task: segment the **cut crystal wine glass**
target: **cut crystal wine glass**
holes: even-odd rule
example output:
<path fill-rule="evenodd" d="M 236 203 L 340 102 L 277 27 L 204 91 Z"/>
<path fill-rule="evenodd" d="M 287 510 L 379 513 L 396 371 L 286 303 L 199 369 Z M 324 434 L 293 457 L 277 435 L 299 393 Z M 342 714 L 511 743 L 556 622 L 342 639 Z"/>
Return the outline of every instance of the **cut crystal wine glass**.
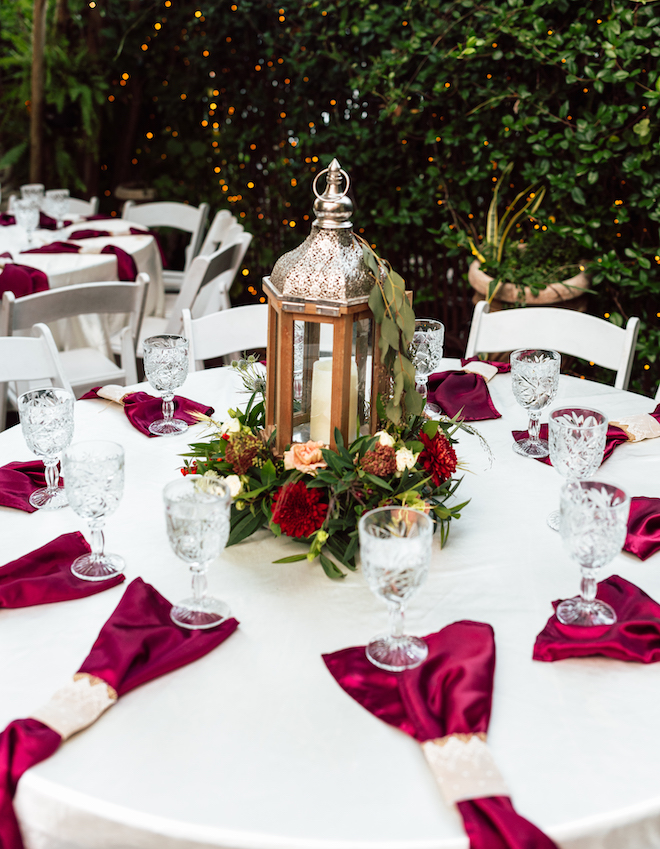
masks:
<path fill-rule="evenodd" d="M 17 225 L 25 230 L 27 237 L 28 244 L 32 246 L 33 240 L 33 233 L 38 228 L 39 220 L 39 206 L 37 202 L 33 197 L 26 198 L 15 199 L 13 206 L 13 211 Z"/>
<path fill-rule="evenodd" d="M 57 225 L 57 229 L 63 228 L 63 221 L 68 211 L 70 194 L 68 189 L 51 189 L 46 192 L 46 201 L 49 214 L 56 219 Z"/>
<path fill-rule="evenodd" d="M 596 575 L 621 549 L 626 537 L 630 500 L 624 491 L 614 486 L 594 481 L 568 481 L 562 489 L 560 512 L 560 531 L 565 549 L 580 567 L 582 578 L 579 596 L 562 601 L 557 608 L 556 613 L 560 623 L 581 626 L 610 625 L 616 622 L 616 613 L 610 605 L 596 598 L 597 585 Z"/>
<path fill-rule="evenodd" d="M 599 410 L 577 408 L 562 408 L 552 411 L 549 417 L 548 440 L 550 456 L 553 466 L 558 473 L 568 480 L 585 480 L 593 476 L 602 462 L 605 447 L 608 425 L 608 420 Z M 559 529 L 560 511 L 553 511 L 547 518 L 548 525 L 555 530 Z"/>
<path fill-rule="evenodd" d="M 174 390 L 178 388 L 185 382 L 188 372 L 188 341 L 185 337 L 173 335 L 161 335 L 147 338 L 143 343 L 145 375 L 151 386 L 162 393 L 162 410 L 163 418 L 149 425 L 149 431 L 156 435 L 170 435 L 185 432 L 188 426 L 184 420 L 174 418 Z"/>
<path fill-rule="evenodd" d="M 539 438 L 540 418 L 541 412 L 554 398 L 557 393 L 561 360 L 560 354 L 553 350 L 519 349 L 510 355 L 513 394 L 518 404 L 529 412 L 528 439 L 513 443 L 513 450 L 525 457 L 537 458 L 549 456 L 548 442 Z"/>
<path fill-rule="evenodd" d="M 362 568 L 371 591 L 386 603 L 389 609 L 390 629 L 388 634 L 377 636 L 366 647 L 367 658 L 376 666 L 394 672 L 416 667 L 427 658 L 428 647 L 423 640 L 403 633 L 405 604 L 426 580 L 430 560 L 434 525 L 432 519 L 425 513 L 410 508 L 384 507 L 364 513 L 358 525 Z"/>
<path fill-rule="evenodd" d="M 123 495 L 124 481 L 124 448 L 115 442 L 98 440 L 79 442 L 69 447 L 64 454 L 63 463 L 66 492 L 72 509 L 89 523 L 91 552 L 76 559 L 71 566 L 72 573 L 82 579 L 92 581 L 104 580 L 123 572 L 126 564 L 120 555 L 105 553 L 103 528 L 106 518 L 115 512 Z"/>
<path fill-rule="evenodd" d="M 415 371 L 415 377 L 418 390 L 426 401 L 428 390 L 428 377 L 436 371 L 442 359 L 445 330 L 443 323 L 433 319 L 422 318 L 415 321 L 415 328 L 412 342 L 410 346 L 410 351 Z M 425 410 L 426 414 L 435 412 L 429 405 L 425 403 Z"/>
<path fill-rule="evenodd" d="M 18 397 L 18 408 L 23 435 L 30 450 L 43 459 L 45 469 L 46 487 L 35 491 L 30 496 L 29 501 L 32 506 L 41 509 L 58 509 L 68 504 L 66 493 L 59 483 L 58 456 L 71 442 L 74 426 L 74 396 L 68 390 L 56 388 L 43 388 L 26 392 Z"/>
<path fill-rule="evenodd" d="M 230 510 L 232 498 L 228 487 L 221 479 L 190 475 L 166 485 L 163 492 L 165 507 L 168 537 L 175 554 L 189 566 L 192 572 L 193 596 L 185 599 L 174 606 L 171 612 L 172 620 L 183 627 L 195 630 L 210 628 L 219 624 L 231 615 L 228 604 L 207 594 L 207 581 L 206 572 L 211 561 L 218 557 L 227 544 L 230 528 Z"/>

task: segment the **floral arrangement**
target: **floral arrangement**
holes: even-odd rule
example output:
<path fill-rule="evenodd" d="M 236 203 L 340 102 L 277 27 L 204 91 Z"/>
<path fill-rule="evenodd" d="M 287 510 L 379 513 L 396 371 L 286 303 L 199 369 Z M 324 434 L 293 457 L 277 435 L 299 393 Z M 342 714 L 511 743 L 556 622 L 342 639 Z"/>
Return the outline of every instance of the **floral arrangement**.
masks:
<path fill-rule="evenodd" d="M 265 384 L 263 372 L 253 356 L 235 364 L 250 395 L 245 411 L 232 410 L 223 424 L 202 416 L 216 431 L 210 440 L 191 444 L 183 472 L 224 479 L 233 496 L 229 545 L 238 544 L 266 524 L 276 536 L 285 535 L 306 544 L 308 551 L 275 561 L 319 560 L 326 574 L 333 579 L 346 576 L 342 566 L 355 571 L 358 546 L 357 522 L 363 513 L 376 507 L 399 504 L 432 513 L 439 525 L 443 545 L 448 533 L 450 519 L 459 517 L 464 504 L 450 506 L 446 503 L 461 481 L 454 476 L 459 466 L 454 447 L 454 433 L 460 425 L 456 420 L 434 421 L 415 415 L 403 416 L 397 424 L 389 419 L 378 434 L 360 436 L 349 445 L 344 445 L 340 432 L 335 430 L 336 452 L 319 442 L 293 443 L 280 459 L 274 452 L 274 429 L 265 429 Z"/>

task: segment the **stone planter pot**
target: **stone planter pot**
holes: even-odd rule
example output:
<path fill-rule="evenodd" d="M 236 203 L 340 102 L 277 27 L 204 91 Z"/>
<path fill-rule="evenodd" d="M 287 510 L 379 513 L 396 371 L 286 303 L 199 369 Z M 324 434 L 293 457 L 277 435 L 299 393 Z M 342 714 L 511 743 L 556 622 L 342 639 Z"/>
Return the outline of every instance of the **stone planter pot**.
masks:
<path fill-rule="evenodd" d="M 584 272 L 579 272 L 577 275 L 560 283 L 550 284 L 536 296 L 532 295 L 530 289 L 526 286 L 524 301 L 527 305 L 549 305 L 572 300 L 582 295 L 589 286 L 589 279 Z M 488 287 L 493 278 L 481 270 L 479 260 L 474 260 L 470 265 L 468 271 L 468 281 L 475 290 L 485 298 L 487 297 Z M 500 287 L 495 296 L 497 300 L 507 303 L 520 303 L 520 288 L 511 284 L 505 284 Z"/>

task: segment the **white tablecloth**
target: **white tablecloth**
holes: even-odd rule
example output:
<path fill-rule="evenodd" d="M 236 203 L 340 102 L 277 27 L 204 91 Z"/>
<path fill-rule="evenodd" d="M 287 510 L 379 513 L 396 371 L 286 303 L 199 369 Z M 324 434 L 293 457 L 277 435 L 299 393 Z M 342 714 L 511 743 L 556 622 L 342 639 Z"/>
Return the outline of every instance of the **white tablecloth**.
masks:
<path fill-rule="evenodd" d="M 229 602 L 241 625 L 230 639 L 205 658 L 127 694 L 93 726 L 67 742 L 53 757 L 27 772 L 20 781 L 16 804 L 28 849 L 201 849 L 466 849 L 468 843 L 459 816 L 442 801 L 416 741 L 373 717 L 344 693 L 324 667 L 320 654 L 363 643 L 386 626 L 386 611 L 356 573 L 337 583 L 327 579 L 317 563 L 272 564 L 272 560 L 302 550 L 298 544 L 260 532 L 251 540 L 226 550 L 210 573 L 210 590 Z M 502 419 L 477 424 L 496 456 L 488 472 L 477 439 L 463 436 L 458 454 L 470 465 L 457 496 L 472 498 L 442 551 L 436 538 L 430 579 L 410 605 L 406 624 L 412 633 L 427 634 L 461 618 L 489 622 L 495 629 L 497 661 L 489 742 L 519 812 L 537 824 L 565 849 L 639 849 L 660 846 L 660 741 L 657 717 L 658 667 L 594 658 L 545 663 L 531 661 L 533 641 L 551 613 L 551 600 L 576 594 L 579 572 L 563 552 L 559 536 L 545 525 L 546 515 L 557 506 L 561 479 L 552 468 L 512 453 L 510 430 L 525 427 L 526 417 L 511 396 L 509 375 L 498 375 L 489 386 Z M 132 429 L 120 410 L 97 400 L 77 402 L 75 438 L 112 438 L 126 446 L 126 491 L 118 512 L 107 521 L 107 547 L 126 556 L 128 580 L 140 575 L 172 601 L 185 597 L 190 578 L 167 544 L 161 497 L 162 485 L 179 475 L 180 453 L 200 435 L 200 425 L 182 436 L 150 440 Z M 77 669 L 124 589 L 118 587 L 88 599 L 0 613 L 1 724 L 30 714 Z M 28 514 L 0 508 L 3 561 L 13 559 L 64 532 L 85 528 L 72 511 Z M 632 495 L 660 496 L 660 440 L 622 445 L 602 467 L 597 478 L 622 485 Z M 612 416 L 653 410 L 653 400 L 564 376 L 555 404 L 587 402 Z M 235 376 L 222 369 L 190 375 L 182 394 L 215 405 L 218 416 L 237 401 Z M 643 562 L 622 552 L 603 574 L 620 574 L 660 600 L 660 553 Z M 0 463 L 30 458 L 17 428 L 0 434 Z"/>
<path fill-rule="evenodd" d="M 73 254 L 23 253 L 28 246 L 25 230 L 17 226 L 0 227 L 0 252 L 10 251 L 17 263 L 37 268 L 48 276 L 50 288 L 93 282 L 118 280 L 116 257 L 112 254 L 86 253 Z M 140 235 L 97 237 L 74 242 L 87 249 L 100 250 L 108 244 L 117 246 L 132 256 L 138 271 L 148 273 L 150 279 L 144 315 L 164 315 L 164 288 L 160 253 L 155 240 L 150 234 Z M 96 316 L 81 316 L 54 323 L 50 325 L 59 348 L 64 351 L 82 347 L 93 347 L 112 357 L 109 338 L 126 323 L 119 316 L 116 321 L 110 318 L 102 322 Z M 132 226 L 141 227 L 119 219 L 109 219 L 89 222 L 80 221 L 58 231 L 38 230 L 34 235 L 34 248 L 57 241 L 67 241 L 71 233 L 84 229 L 106 230 L 112 233 L 126 231 Z"/>

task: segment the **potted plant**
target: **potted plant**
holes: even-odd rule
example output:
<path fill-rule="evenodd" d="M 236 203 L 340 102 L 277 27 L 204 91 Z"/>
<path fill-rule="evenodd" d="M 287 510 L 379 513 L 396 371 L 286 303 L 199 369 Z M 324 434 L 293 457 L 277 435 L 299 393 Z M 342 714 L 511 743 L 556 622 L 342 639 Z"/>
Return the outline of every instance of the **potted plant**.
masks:
<path fill-rule="evenodd" d="M 474 228 L 470 227 L 470 233 L 463 231 L 463 240 L 475 258 L 469 266 L 468 277 L 469 284 L 491 304 L 495 298 L 509 304 L 546 305 L 574 299 L 588 289 L 589 281 L 585 274 L 579 246 L 565 239 L 551 216 L 545 224 L 535 218 L 546 193 L 545 186 L 535 190 L 535 183 L 519 192 L 500 218 L 498 212 L 499 189 L 509 177 L 513 167 L 511 162 L 503 171 L 494 188 L 487 216 L 485 238 L 479 239 Z"/>

